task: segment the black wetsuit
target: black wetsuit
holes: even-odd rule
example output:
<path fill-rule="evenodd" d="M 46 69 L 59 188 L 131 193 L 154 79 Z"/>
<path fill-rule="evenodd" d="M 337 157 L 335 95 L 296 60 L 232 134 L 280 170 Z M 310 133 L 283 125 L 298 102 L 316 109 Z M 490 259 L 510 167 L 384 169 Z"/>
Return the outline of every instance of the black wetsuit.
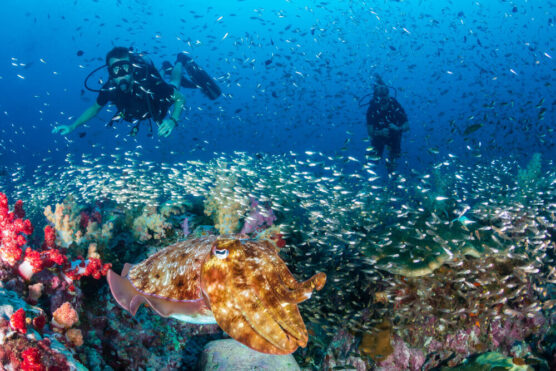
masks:
<path fill-rule="evenodd" d="M 116 107 L 124 120 L 134 123 L 150 118 L 159 123 L 163 120 L 174 101 L 172 97 L 174 93 L 175 87 L 165 82 L 153 64 L 146 61 L 139 57 L 133 57 L 131 61 L 134 70 L 133 74 L 132 89 L 128 92 L 122 92 L 111 79 L 103 85 L 96 101 L 101 106 L 105 106 L 108 102 L 112 102 Z"/>
<path fill-rule="evenodd" d="M 392 97 L 387 97 L 388 100 L 384 109 L 379 108 L 383 105 L 374 98 L 370 101 L 366 116 L 367 126 L 371 126 L 375 130 L 381 130 L 387 128 L 391 124 L 400 126 L 407 121 L 407 115 L 397 100 Z M 391 130 L 388 136 L 380 136 L 376 135 L 371 137 L 371 144 L 375 151 L 377 156 L 382 157 L 383 152 L 386 145 L 390 147 L 389 158 L 392 162 L 401 154 L 401 142 L 402 132 Z"/>

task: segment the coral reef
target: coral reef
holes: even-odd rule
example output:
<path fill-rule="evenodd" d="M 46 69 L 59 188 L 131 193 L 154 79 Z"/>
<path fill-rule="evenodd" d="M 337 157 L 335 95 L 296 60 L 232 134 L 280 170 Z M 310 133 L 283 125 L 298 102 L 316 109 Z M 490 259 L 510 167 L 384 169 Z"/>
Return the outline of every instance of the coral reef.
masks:
<path fill-rule="evenodd" d="M 273 212 L 269 205 L 263 205 L 259 203 L 255 198 L 251 198 L 250 203 L 250 209 L 249 214 L 245 217 L 242 228 L 240 233 L 245 234 L 249 234 L 255 232 L 260 232 L 265 229 L 271 227 L 276 219 L 276 217 Z"/>
<path fill-rule="evenodd" d="M 40 308 L 30 306 L 18 297 L 17 293 L 5 289 L 0 286 L 0 335 L 0 369 L 27 370 L 87 370 L 84 366 L 76 360 L 73 351 L 60 342 L 56 334 L 48 330 L 40 319 L 44 317 L 44 313 Z"/>
<path fill-rule="evenodd" d="M 164 215 L 158 212 L 157 207 L 151 206 L 153 207 L 144 207 L 141 215 L 134 219 L 132 226 L 133 236 L 140 241 L 159 240 L 166 238 L 172 227 Z"/>
<path fill-rule="evenodd" d="M 46 226 L 44 232 L 44 241 L 40 247 L 30 245 L 26 248 L 24 257 L 20 252 L 18 259 L 12 252 L 9 259 L 0 259 L 0 303 L 9 303 L 14 313 L 4 313 L 4 319 L 0 318 L 0 331 L 11 331 L 0 336 L 4 342 L 0 359 L 16 369 L 56 369 L 76 369 L 77 365 L 67 365 L 65 360 L 68 356 L 59 358 L 59 351 L 53 351 L 54 347 L 67 351 L 63 344 L 76 347 L 80 342 L 78 329 L 63 336 L 65 329 L 74 325 L 81 309 L 83 296 L 79 286 L 82 277 L 90 276 L 98 279 L 105 275 L 110 266 L 95 258 L 70 260 L 66 249 L 56 245 L 56 234 L 54 228 Z M 0 234 L 3 238 L 0 245 L 0 251 L 15 251 L 13 247 L 21 249 L 28 240 L 22 235 L 32 231 L 31 222 L 22 222 L 21 218 L 15 219 L 15 215 L 24 216 L 21 202 L 16 203 L 16 209 L 10 214 L 7 209 L 7 198 L 0 192 L 0 201 L 5 200 L 0 207 L 0 215 L 4 216 L 3 223 L 0 227 Z M 25 297 L 28 303 L 40 305 L 47 310 L 27 306 L 19 297 Z M 52 329 L 47 324 L 47 316 L 52 313 Z M 36 313 L 35 318 L 25 318 L 28 312 Z M 35 328 L 31 332 L 29 324 Z M 13 335 L 14 330 L 19 336 Z M 54 333 L 56 329 L 60 334 Z M 14 306 L 21 309 L 15 310 Z M 0 306 L 5 309 L 9 307 Z"/>
<path fill-rule="evenodd" d="M 195 350 L 191 340 L 208 337 L 206 341 L 222 338 L 222 332 L 217 325 L 206 325 L 202 326 L 186 324 L 173 319 L 153 316 L 150 309 L 141 307 L 134 318 L 127 313 L 113 301 L 112 296 L 105 287 L 98 293 L 96 302 L 88 307 L 87 311 L 80 320 L 85 343 L 77 350 L 87 365 L 94 369 L 103 369 L 107 367 L 114 369 L 148 369 L 152 368 L 179 369 L 192 369 L 199 358 L 202 348 Z M 187 354 L 196 351 L 191 357 Z"/>
<path fill-rule="evenodd" d="M 83 210 L 72 195 L 68 195 L 62 202 L 55 205 L 54 212 L 50 205 L 45 208 L 44 214 L 47 219 L 56 232 L 56 238 L 57 242 L 61 247 L 68 248 L 71 255 L 75 257 L 84 255 L 91 243 L 105 247 L 113 234 L 113 222 L 102 223 L 102 217 L 99 211 L 89 213 Z"/>
<path fill-rule="evenodd" d="M 520 188 L 523 189 L 533 186 L 534 183 L 540 179 L 542 164 L 542 157 L 540 153 L 534 153 L 525 169 L 519 169 L 517 175 L 517 182 Z"/>
<path fill-rule="evenodd" d="M 210 190 L 209 194 L 204 203 L 204 211 L 206 215 L 213 218 L 214 224 L 220 235 L 228 235 L 236 233 L 239 229 L 240 225 L 240 221 L 248 207 L 248 199 L 234 191 L 234 187 L 238 185 L 237 177 L 234 175 L 230 175 L 226 166 L 223 166 L 220 170 L 214 186 Z"/>
<path fill-rule="evenodd" d="M 466 258 L 448 262 L 430 275 L 416 278 L 400 277 L 394 280 L 392 286 L 386 290 L 386 295 L 393 303 L 394 312 L 391 317 L 395 325 L 396 332 L 408 346 L 423 350 L 427 353 L 443 351 L 446 357 L 453 357 L 450 363 L 454 366 L 473 353 L 488 350 L 501 350 L 507 353 L 515 342 L 534 336 L 540 339 L 547 330 L 546 320 L 540 311 L 528 272 L 526 262 L 517 258 L 511 259 L 507 257 L 484 257 L 480 259 Z"/>

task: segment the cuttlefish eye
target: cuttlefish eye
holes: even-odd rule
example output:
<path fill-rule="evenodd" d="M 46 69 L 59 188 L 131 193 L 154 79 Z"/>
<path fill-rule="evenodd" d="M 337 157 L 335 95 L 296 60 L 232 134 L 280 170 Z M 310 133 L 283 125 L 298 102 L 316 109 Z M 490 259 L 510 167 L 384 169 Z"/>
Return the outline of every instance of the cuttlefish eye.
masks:
<path fill-rule="evenodd" d="M 214 254 L 217 258 L 221 259 L 225 259 L 228 257 L 229 253 L 230 252 L 226 249 L 216 249 L 214 250 Z"/>

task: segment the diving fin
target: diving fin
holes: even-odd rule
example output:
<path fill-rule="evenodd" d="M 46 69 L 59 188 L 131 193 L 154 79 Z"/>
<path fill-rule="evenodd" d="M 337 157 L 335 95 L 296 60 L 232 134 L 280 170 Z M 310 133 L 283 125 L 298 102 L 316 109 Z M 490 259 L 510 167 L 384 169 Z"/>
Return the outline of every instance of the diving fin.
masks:
<path fill-rule="evenodd" d="M 174 66 L 168 61 L 163 61 L 162 66 L 162 71 L 165 77 L 167 77 L 171 76 Z"/>
<path fill-rule="evenodd" d="M 191 88 L 197 88 L 197 85 L 188 79 L 184 77 L 182 77 L 181 80 L 181 87 L 190 89 Z"/>
<path fill-rule="evenodd" d="M 209 76 L 207 72 L 200 68 L 190 57 L 183 53 L 178 55 L 178 61 L 182 63 L 186 70 L 189 75 L 191 82 L 201 89 L 201 90 L 209 99 L 214 100 L 218 98 L 221 94 L 221 90 L 213 79 Z M 187 79 L 182 79 L 182 85 L 189 82 Z M 188 85 L 183 87 L 189 87 Z"/>

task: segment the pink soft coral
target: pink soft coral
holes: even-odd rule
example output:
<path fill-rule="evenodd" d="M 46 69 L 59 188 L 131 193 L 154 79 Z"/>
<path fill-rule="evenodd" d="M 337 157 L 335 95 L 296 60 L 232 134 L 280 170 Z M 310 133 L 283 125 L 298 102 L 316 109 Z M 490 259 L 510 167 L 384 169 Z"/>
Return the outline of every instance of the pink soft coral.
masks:
<path fill-rule="evenodd" d="M 68 328 L 72 327 L 75 323 L 79 321 L 78 313 L 69 302 L 64 302 L 53 314 L 53 319 L 52 321 L 53 325 L 59 328 Z"/>

